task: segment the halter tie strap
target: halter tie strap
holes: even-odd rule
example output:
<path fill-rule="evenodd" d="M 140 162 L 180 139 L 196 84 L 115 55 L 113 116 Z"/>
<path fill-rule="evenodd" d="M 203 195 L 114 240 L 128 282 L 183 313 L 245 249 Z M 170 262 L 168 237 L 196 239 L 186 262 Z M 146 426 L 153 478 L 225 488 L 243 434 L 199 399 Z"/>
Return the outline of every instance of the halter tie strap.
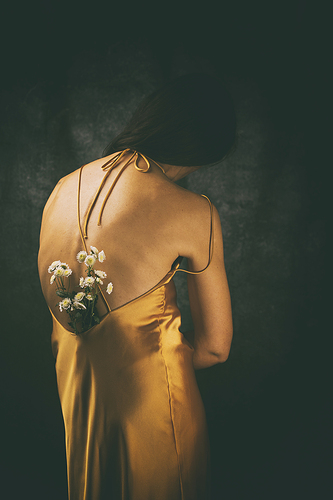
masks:
<path fill-rule="evenodd" d="M 79 209 L 80 201 L 80 192 L 82 172 L 84 165 L 79 169 L 78 188 L 78 222 L 80 234 L 84 245 L 85 245 L 83 239 L 87 239 L 87 228 L 91 213 L 102 190 L 108 177 L 114 168 L 118 165 L 120 161 L 126 154 L 131 152 L 133 153 L 118 173 L 111 185 L 103 201 L 99 214 L 97 224 L 99 227 L 101 224 L 102 214 L 109 197 L 123 171 L 125 170 L 134 157 L 134 167 L 139 171 L 144 173 L 148 172 L 151 166 L 150 161 L 153 161 L 141 153 L 133 151 L 129 148 L 127 148 L 108 161 L 101 167 L 106 173 L 88 209 L 84 222 L 82 231 L 80 223 L 80 213 Z M 140 168 L 137 163 L 139 156 L 145 161 L 147 168 Z M 155 164 L 165 173 L 163 167 L 154 161 Z"/>
<path fill-rule="evenodd" d="M 105 205 L 122 173 L 134 158 L 134 168 L 140 172 L 147 173 L 150 169 L 152 160 L 162 171 L 165 175 L 165 169 L 155 161 L 147 157 L 138 151 L 127 148 L 109 160 L 101 167 L 104 172 L 106 172 L 98 189 L 89 207 L 84 220 L 83 231 L 80 222 L 80 195 L 82 172 L 84 165 L 80 167 L 78 178 L 77 203 L 77 216 L 79 232 L 85 251 L 87 252 L 86 240 L 88 237 L 87 232 L 87 228 L 91 213 L 102 190 L 105 184 L 107 179 L 112 171 L 119 163 L 124 156 L 128 153 L 132 153 L 129 158 L 119 171 L 112 183 L 103 201 L 98 218 L 97 225 L 100 226 L 103 212 Z M 213 216 L 213 205 L 207 196 L 201 195 L 208 200 L 210 207 L 210 231 L 209 254 L 208 264 L 201 271 L 191 271 L 184 269 L 178 268 L 174 271 L 184 272 L 193 275 L 200 274 L 206 270 L 210 264 L 213 256 L 214 239 Z M 143 159 L 146 164 L 146 168 L 142 168 L 138 166 L 138 161 L 139 157 Z"/>

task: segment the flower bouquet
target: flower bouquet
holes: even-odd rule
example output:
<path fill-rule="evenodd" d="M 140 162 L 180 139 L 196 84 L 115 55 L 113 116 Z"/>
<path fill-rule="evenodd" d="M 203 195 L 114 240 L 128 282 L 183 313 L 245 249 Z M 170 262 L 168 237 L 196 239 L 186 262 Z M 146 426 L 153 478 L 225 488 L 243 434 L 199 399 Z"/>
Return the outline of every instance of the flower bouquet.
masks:
<path fill-rule="evenodd" d="M 50 284 L 56 283 L 56 293 L 62 300 L 57 303 L 61 312 L 66 311 L 70 317 L 69 326 L 73 328 L 74 334 L 78 335 L 88 330 L 100 321 L 96 306 L 98 299 L 99 289 L 107 275 L 104 271 L 94 269 L 94 266 L 97 261 L 101 263 L 106 259 L 104 251 L 99 252 L 96 247 L 90 246 L 91 252 L 81 251 L 76 256 L 77 261 L 86 265 L 86 277 L 81 276 L 77 287 L 83 290 L 76 292 L 74 291 L 70 292 L 70 278 L 72 271 L 67 264 L 60 261 L 55 261 L 48 267 L 48 272 L 52 274 L 50 280 Z M 105 289 L 109 295 L 113 290 L 113 284 L 110 282 Z M 68 278 L 68 287 L 65 286 L 66 278 Z"/>

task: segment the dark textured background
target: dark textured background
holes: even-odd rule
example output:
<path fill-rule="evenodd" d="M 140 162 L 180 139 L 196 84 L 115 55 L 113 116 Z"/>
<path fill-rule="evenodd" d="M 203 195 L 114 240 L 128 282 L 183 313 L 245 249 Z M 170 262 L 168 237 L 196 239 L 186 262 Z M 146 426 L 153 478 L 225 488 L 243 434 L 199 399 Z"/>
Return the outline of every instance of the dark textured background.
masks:
<path fill-rule="evenodd" d="M 63 428 L 50 345 L 51 319 L 40 291 L 36 263 L 42 208 L 59 177 L 100 156 L 104 147 L 122 128 L 141 99 L 169 78 L 195 71 L 206 71 L 223 77 L 234 99 L 239 125 L 237 151 L 221 164 L 197 171 L 183 182 L 184 187 L 208 195 L 220 212 L 224 237 L 226 265 L 232 298 L 234 321 L 234 339 L 228 362 L 196 373 L 207 413 L 212 451 L 213 500 L 328 498 L 330 442 L 328 369 L 330 364 L 329 333 L 323 322 L 325 298 L 325 189 L 329 159 L 324 150 L 329 138 L 325 114 L 328 92 L 327 15 L 310 1 L 248 2 L 239 0 L 219 5 L 206 3 L 198 7 L 170 3 L 144 8 L 139 4 L 107 9 L 100 4 L 93 10 L 82 3 L 77 11 L 59 2 L 36 2 L 31 6 L 16 4 L 6 9 L 2 26 L 1 133 L 1 331 L 1 445 L 4 499 L 66 500 L 66 484 Z M 185 330 L 191 325 L 184 277 L 176 277 Z"/>

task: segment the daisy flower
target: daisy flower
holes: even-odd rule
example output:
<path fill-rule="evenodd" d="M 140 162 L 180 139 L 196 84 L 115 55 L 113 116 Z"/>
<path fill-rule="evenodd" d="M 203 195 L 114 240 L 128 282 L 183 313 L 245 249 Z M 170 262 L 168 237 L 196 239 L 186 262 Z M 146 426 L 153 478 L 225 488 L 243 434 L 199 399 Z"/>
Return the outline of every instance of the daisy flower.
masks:
<path fill-rule="evenodd" d="M 73 304 L 74 308 L 79 309 L 86 309 L 86 306 L 82 303 L 78 301 L 74 300 Z"/>
<path fill-rule="evenodd" d="M 64 269 L 61 267 L 57 267 L 54 272 L 54 276 L 59 277 L 64 275 Z"/>
<path fill-rule="evenodd" d="M 87 267 L 92 267 L 94 265 L 96 261 L 96 257 L 93 255 L 91 254 L 87 256 L 84 261 Z"/>
<path fill-rule="evenodd" d="M 56 283 L 56 294 L 63 298 L 57 304 L 61 312 L 65 311 L 70 317 L 70 323 L 76 335 L 86 331 L 90 328 L 93 318 L 96 324 L 99 320 L 99 316 L 95 308 L 95 303 L 98 298 L 98 292 L 102 290 L 100 287 L 107 275 L 104 271 L 94 269 L 95 261 L 102 262 L 106 259 L 104 251 L 99 252 L 96 247 L 90 245 L 90 253 L 84 250 L 80 251 L 76 255 L 76 260 L 80 263 L 85 263 L 87 267 L 86 271 L 87 277 L 81 276 L 79 279 L 79 285 L 82 291 L 74 292 L 67 291 L 65 286 L 63 277 L 69 277 L 74 273 L 68 264 L 59 260 L 55 261 L 48 267 L 48 271 L 51 275 L 50 280 L 50 284 Z M 108 295 L 113 291 L 113 284 L 110 282 L 106 288 Z M 79 311 L 87 311 L 81 314 Z"/>
<path fill-rule="evenodd" d="M 99 251 L 98 258 L 99 262 L 102 263 L 106 258 L 106 256 L 103 250 L 100 253 Z"/>
<path fill-rule="evenodd" d="M 64 309 L 66 310 L 70 308 L 71 304 L 71 300 L 70 298 L 66 298 L 64 299 L 63 300 L 63 301 L 59 303 L 60 310 Z"/>
<path fill-rule="evenodd" d="M 84 251 L 80 251 L 76 256 L 76 258 L 79 263 L 83 263 L 85 260 L 87 256 L 87 253 Z"/>
<path fill-rule="evenodd" d="M 107 275 L 104 271 L 98 270 L 96 270 L 94 271 L 96 275 L 100 278 L 106 278 L 107 276 Z"/>
<path fill-rule="evenodd" d="M 85 278 L 85 281 L 84 279 L 85 285 L 83 286 L 92 286 L 94 284 L 95 278 L 87 276 L 89 277 Z"/>
<path fill-rule="evenodd" d="M 80 301 L 84 298 L 85 294 L 84 292 L 78 292 L 74 297 L 74 301 L 76 302 Z"/>
<path fill-rule="evenodd" d="M 93 255 L 94 253 L 97 259 L 98 253 L 99 253 L 97 248 L 93 246 L 90 246 L 90 248 Z"/>
<path fill-rule="evenodd" d="M 53 262 L 52 263 L 49 267 L 48 270 L 49 273 L 53 273 L 56 268 L 60 265 L 61 265 L 61 261 L 59 260 Z"/>

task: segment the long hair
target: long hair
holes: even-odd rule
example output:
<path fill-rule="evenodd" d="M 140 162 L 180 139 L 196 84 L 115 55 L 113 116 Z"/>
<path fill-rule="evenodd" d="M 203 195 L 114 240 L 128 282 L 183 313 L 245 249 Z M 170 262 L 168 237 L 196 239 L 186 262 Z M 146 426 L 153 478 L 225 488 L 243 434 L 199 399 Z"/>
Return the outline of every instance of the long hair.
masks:
<path fill-rule="evenodd" d="M 200 166 L 218 162 L 225 157 L 235 143 L 236 131 L 236 117 L 232 100 L 230 94 L 219 79 L 206 74 L 196 73 L 182 76 L 170 82 L 144 99 L 134 113 L 131 119 L 122 132 L 112 140 L 102 153 L 106 156 L 129 147 L 159 162 L 179 166 Z"/>

